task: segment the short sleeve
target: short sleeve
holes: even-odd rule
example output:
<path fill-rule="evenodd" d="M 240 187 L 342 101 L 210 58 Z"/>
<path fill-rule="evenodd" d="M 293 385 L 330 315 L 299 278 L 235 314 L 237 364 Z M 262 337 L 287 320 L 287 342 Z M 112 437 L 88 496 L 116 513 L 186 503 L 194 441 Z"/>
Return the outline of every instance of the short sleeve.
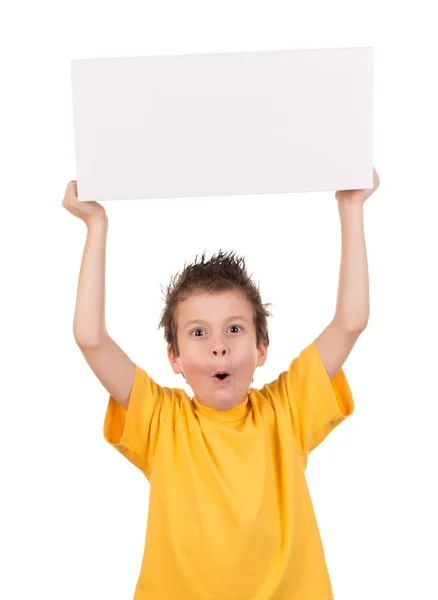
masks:
<path fill-rule="evenodd" d="M 173 407 L 173 390 L 159 386 L 143 369 L 135 364 L 135 375 L 127 410 L 110 395 L 104 421 L 104 427 L 103 431 L 105 440 L 115 448 L 144 473 L 149 481 L 150 473 L 154 455 L 158 440 L 160 429 Z"/>
<path fill-rule="evenodd" d="M 350 415 L 354 409 L 354 403 L 353 396 L 342 367 L 331 381 L 317 349 L 315 340 L 292 361 L 288 370 L 281 374 L 277 381 L 280 391 L 284 391 L 286 404 L 290 413 L 293 431 L 301 449 L 303 465 L 307 464 L 308 455 L 325 439 L 330 432 Z"/>

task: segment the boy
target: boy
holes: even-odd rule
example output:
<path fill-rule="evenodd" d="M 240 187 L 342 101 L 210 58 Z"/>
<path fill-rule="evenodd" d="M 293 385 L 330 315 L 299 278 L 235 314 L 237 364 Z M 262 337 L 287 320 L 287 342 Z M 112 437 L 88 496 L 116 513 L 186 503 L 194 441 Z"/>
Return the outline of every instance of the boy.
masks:
<path fill-rule="evenodd" d="M 254 283 L 248 277 L 243 259 L 220 252 L 207 261 L 191 264 L 168 287 L 160 325 L 164 330 L 169 361 L 174 372 L 183 376 L 195 392 L 191 400 L 183 389 L 161 387 L 140 367 L 131 361 L 106 332 L 104 313 L 104 267 L 107 220 L 101 204 L 77 202 L 75 181 L 69 184 L 63 206 L 87 223 L 88 235 L 80 274 L 73 335 L 85 358 L 110 395 L 104 421 L 104 438 L 145 474 L 151 487 L 145 548 L 134 600 L 287 600 L 331 600 L 333 595 L 319 533 L 305 477 L 308 455 L 340 423 L 354 411 L 353 398 L 342 366 L 367 323 L 369 314 L 368 274 L 363 226 L 363 204 L 380 184 L 374 169 L 374 189 L 336 192 L 342 227 L 342 254 L 336 315 L 327 328 L 292 361 L 287 371 L 260 389 L 250 388 L 254 370 L 265 363 L 269 341 L 266 308 Z"/>

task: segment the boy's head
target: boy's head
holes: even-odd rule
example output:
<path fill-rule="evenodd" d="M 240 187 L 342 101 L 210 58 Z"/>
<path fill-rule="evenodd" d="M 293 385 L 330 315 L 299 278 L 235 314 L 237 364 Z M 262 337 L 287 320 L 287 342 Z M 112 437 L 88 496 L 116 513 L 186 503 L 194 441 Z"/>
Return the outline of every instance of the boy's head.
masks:
<path fill-rule="evenodd" d="M 174 275 L 165 293 L 165 305 L 159 326 L 163 328 L 170 363 L 174 372 L 178 374 L 182 373 L 200 403 L 218 410 L 226 410 L 243 402 L 246 398 L 255 369 L 265 363 L 269 341 L 267 318 L 271 314 L 262 302 L 258 288 L 247 274 L 244 259 L 236 257 L 234 252 L 226 253 L 220 251 L 206 262 L 204 253 L 199 262 L 184 266 L 183 273 Z M 223 382 L 214 375 L 219 371 L 230 373 Z"/>

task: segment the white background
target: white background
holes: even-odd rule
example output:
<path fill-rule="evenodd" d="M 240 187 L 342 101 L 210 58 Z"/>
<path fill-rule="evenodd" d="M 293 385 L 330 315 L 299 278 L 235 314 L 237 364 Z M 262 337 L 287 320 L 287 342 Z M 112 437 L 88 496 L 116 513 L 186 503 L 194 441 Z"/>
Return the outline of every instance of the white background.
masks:
<path fill-rule="evenodd" d="M 364 206 L 370 277 L 371 314 L 369 324 L 343 367 L 355 398 L 355 412 L 311 454 L 307 474 L 336 600 L 436 598 L 437 524 L 436 460 L 437 372 L 437 157 L 437 45 L 432 3 L 422 0 L 413 5 L 387 2 L 235 2 L 91 2 L 12 3 L 0 13 L 1 73 L 1 268 L 1 426 L 0 597 L 9 600 L 30 598 L 130 600 L 138 577 L 144 544 L 149 485 L 143 475 L 104 441 L 102 428 L 109 395 L 88 366 L 73 339 L 72 327 L 80 265 L 87 227 L 61 206 L 68 180 L 76 179 L 71 98 L 70 59 L 75 58 L 368 46 L 374 46 L 374 163 L 382 184 Z M 334 192 L 105 202 L 108 218 L 106 316 L 107 330 L 128 355 L 162 385 L 184 387 L 184 379 L 174 374 L 167 360 L 163 332 L 156 329 L 163 304 L 161 289 L 175 272 L 205 249 L 209 255 L 221 248 L 243 254 L 265 301 L 274 303 L 270 327 L 271 345 L 266 365 L 255 373 L 254 388 L 274 379 L 304 347 L 320 333 L 334 316 L 340 261 L 340 223 Z"/>

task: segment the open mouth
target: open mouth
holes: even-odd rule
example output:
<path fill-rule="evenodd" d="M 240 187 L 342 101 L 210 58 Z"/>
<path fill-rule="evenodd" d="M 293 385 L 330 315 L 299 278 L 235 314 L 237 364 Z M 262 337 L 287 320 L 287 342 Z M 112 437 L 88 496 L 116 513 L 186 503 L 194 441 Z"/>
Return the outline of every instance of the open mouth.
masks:
<path fill-rule="evenodd" d="M 229 374 L 227 373 L 217 373 L 214 377 L 217 379 L 222 380 L 222 381 L 228 378 L 229 376 Z"/>

